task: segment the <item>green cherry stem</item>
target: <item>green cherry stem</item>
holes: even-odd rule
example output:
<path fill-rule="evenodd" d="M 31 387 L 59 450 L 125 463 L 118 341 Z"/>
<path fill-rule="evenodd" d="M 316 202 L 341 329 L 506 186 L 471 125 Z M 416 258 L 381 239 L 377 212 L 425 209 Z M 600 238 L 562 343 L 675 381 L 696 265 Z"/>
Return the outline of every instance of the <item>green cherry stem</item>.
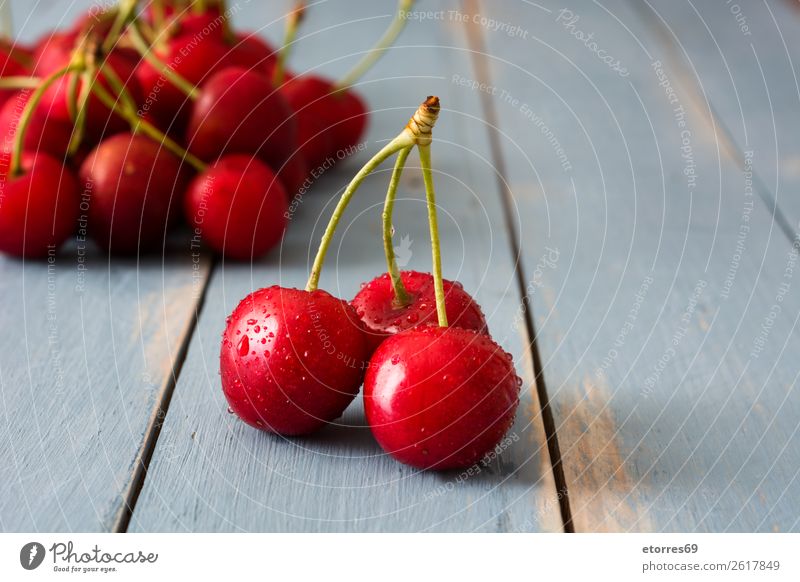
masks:
<path fill-rule="evenodd" d="M 394 292 L 396 306 L 401 307 L 410 303 L 410 298 L 404 286 L 394 256 L 392 218 L 397 186 L 408 155 L 411 148 L 400 152 L 388 190 L 383 213 L 383 240 L 388 269 Z M 432 130 L 437 120 L 440 109 L 439 98 L 430 95 L 411 119 L 406 129 L 413 137 L 413 143 L 420 148 L 429 147 L 432 140 Z"/>
<path fill-rule="evenodd" d="M 382 218 L 383 234 L 383 241 L 388 272 L 390 276 L 395 296 L 396 307 L 404 307 L 410 303 L 410 297 L 404 286 L 399 269 L 396 262 L 393 243 L 393 230 L 392 219 L 396 194 L 400 178 L 407 159 L 413 146 L 401 150 L 398 154 L 387 192 Z"/>
<path fill-rule="evenodd" d="M 158 30 L 162 30 L 164 26 L 165 22 L 165 11 L 164 6 L 161 0 L 154 0 L 150 6 L 154 27 Z"/>
<path fill-rule="evenodd" d="M 42 79 L 38 77 L 16 76 L 6 77 L 0 78 L 0 89 L 36 89 L 42 81 Z"/>
<path fill-rule="evenodd" d="M 143 36 L 139 28 L 138 23 L 133 21 L 128 28 L 128 33 L 132 43 L 137 52 L 165 78 L 186 94 L 190 99 L 195 100 L 198 98 L 198 90 L 194 85 L 174 71 L 170 66 L 162 61 L 153 51 Z"/>
<path fill-rule="evenodd" d="M 137 106 L 135 101 L 126 87 L 118 75 L 111 66 L 107 66 L 107 62 L 100 65 L 100 74 L 108 83 L 116 95 L 118 95 L 124 106 L 131 109 L 136 110 Z"/>
<path fill-rule="evenodd" d="M 67 86 L 66 95 L 67 108 L 70 121 L 74 124 L 76 121 L 78 113 L 78 100 L 79 84 L 81 75 L 70 75 Z"/>
<path fill-rule="evenodd" d="M 139 0 L 121 0 L 116 8 L 116 14 L 108 33 L 101 46 L 102 53 L 107 54 L 112 50 L 118 41 L 125 26 L 133 16 Z"/>
<path fill-rule="evenodd" d="M 435 294 L 438 322 L 440 327 L 448 327 L 446 310 L 441 261 L 441 252 L 439 236 L 436 204 L 431 165 L 430 144 L 418 146 L 425 188 L 430 232 Z"/>
<path fill-rule="evenodd" d="M 408 19 L 406 13 L 410 11 L 413 6 L 415 0 L 399 0 L 396 13 L 390 25 L 373 48 L 369 50 L 353 68 L 341 79 L 336 84 L 332 92 L 336 92 L 342 89 L 350 87 L 374 65 L 384 53 L 395 41 L 405 26 Z"/>
<path fill-rule="evenodd" d="M 96 70 L 91 66 L 79 75 L 74 75 L 69 81 L 75 81 L 75 91 L 77 91 L 77 81 L 81 80 L 80 94 L 75 97 L 75 101 L 70 100 L 72 107 L 75 111 L 73 118 L 74 129 L 68 147 L 68 155 L 71 156 L 77 153 L 84 136 L 89 99 L 91 95 L 91 86 L 93 77 L 96 75 Z"/>
<path fill-rule="evenodd" d="M 22 153 L 25 135 L 35 110 L 47 89 L 62 77 L 70 73 L 83 70 L 84 65 L 75 63 L 73 63 L 56 71 L 44 79 L 32 94 L 23 111 L 20 117 L 14 140 L 10 168 L 10 172 L 12 176 L 17 176 L 21 173 L 22 167 Z"/>
<path fill-rule="evenodd" d="M 362 167 L 346 188 L 334 211 L 323 235 L 312 268 L 306 287 L 306 291 L 312 292 L 317 289 L 322 268 L 328 248 L 338 225 L 353 195 L 367 176 L 371 173 L 384 161 L 396 152 L 407 148 L 414 143 L 409 141 L 405 133 L 401 133 L 382 149 Z"/>
<path fill-rule="evenodd" d="M 119 100 L 115 100 L 101 84 L 95 83 L 92 87 L 93 92 L 109 109 L 118 113 L 127 120 L 134 132 L 143 134 L 160 143 L 168 150 L 191 165 L 199 172 L 204 171 L 207 167 L 204 162 L 186 150 L 153 125 L 138 117 L 135 110 L 120 105 Z"/>
<path fill-rule="evenodd" d="M 291 12 L 286 17 L 286 23 L 283 42 L 278 54 L 273 74 L 272 82 L 274 87 L 279 87 L 283 82 L 285 74 L 285 65 L 296 38 L 298 27 L 305 14 L 305 1 L 299 0 L 295 5 Z"/>
<path fill-rule="evenodd" d="M 401 133 L 392 140 L 362 167 L 346 188 L 336 207 L 323 235 L 311 271 L 306 287 L 306 291 L 315 291 L 318 286 L 319 280 L 327 251 L 337 227 L 352 197 L 365 178 L 390 156 L 402 150 L 421 144 L 430 144 L 431 132 L 439 113 L 439 98 L 432 96 L 422 103 Z"/>

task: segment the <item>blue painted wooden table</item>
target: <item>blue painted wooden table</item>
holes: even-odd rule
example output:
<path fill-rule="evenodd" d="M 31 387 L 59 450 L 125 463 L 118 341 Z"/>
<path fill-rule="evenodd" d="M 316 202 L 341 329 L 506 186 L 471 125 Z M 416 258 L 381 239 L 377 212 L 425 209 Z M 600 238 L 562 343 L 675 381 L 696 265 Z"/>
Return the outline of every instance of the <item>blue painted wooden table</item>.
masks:
<path fill-rule="evenodd" d="M 635 0 L 568 2 L 420 0 L 397 44 L 358 84 L 372 111 L 365 150 L 317 179 L 295 214 L 281 248 L 254 264 L 228 263 L 195 251 L 179 236 L 161 256 L 137 260 L 109 259 L 88 243 L 74 242 L 42 263 L 0 258 L 0 472 L 0 531 L 795 531 L 800 529 L 799 293 L 800 207 L 800 83 L 800 6 L 787 0 L 748 3 Z M 360 165 L 395 133 L 428 93 L 441 96 L 443 108 L 433 147 L 446 277 L 460 280 L 482 305 L 495 340 L 512 353 L 525 384 L 509 447 L 476 474 L 418 472 L 387 457 L 374 442 L 357 399 L 338 423 L 308 438 L 286 439 L 254 431 L 227 413 L 218 378 L 218 348 L 225 317 L 246 293 L 269 284 L 302 286 L 331 204 Z M 322 0 L 311 5 L 291 64 L 335 77 L 344 73 L 381 33 L 393 14 L 393 2 Z M 334 244 L 322 286 L 345 298 L 385 268 L 378 235 L 388 164 L 364 183 Z M 421 175 L 414 154 L 397 196 L 397 236 L 407 240 L 407 268 L 430 270 Z M 24 40 L 71 21 L 89 2 L 26 2 L 12 1 L 17 31 Z M 234 21 L 279 42 L 284 3 L 231 2 Z"/>

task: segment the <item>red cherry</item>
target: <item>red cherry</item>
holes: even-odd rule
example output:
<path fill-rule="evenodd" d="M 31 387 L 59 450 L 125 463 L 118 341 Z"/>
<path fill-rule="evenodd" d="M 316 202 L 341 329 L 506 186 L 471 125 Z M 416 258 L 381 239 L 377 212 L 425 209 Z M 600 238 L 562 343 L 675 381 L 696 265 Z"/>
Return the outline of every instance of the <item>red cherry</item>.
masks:
<path fill-rule="evenodd" d="M 265 75 L 268 79 L 272 79 L 274 68 L 277 58 L 277 52 L 269 43 L 255 33 L 237 32 L 230 47 L 228 57 L 230 65 L 256 71 Z"/>
<path fill-rule="evenodd" d="M 311 168 L 319 166 L 334 151 L 332 138 L 329 128 L 332 124 L 335 113 L 326 106 L 324 100 L 325 90 L 320 88 L 328 84 L 319 77 L 303 76 L 289 80 L 279 89 L 294 113 L 293 117 L 297 127 L 296 147 Z"/>
<path fill-rule="evenodd" d="M 7 39 L 0 39 L 0 53 L 3 57 L 5 63 L 6 55 L 17 65 L 21 66 L 23 71 L 29 71 L 34 63 L 34 50 L 33 46 L 24 44 L 15 40 Z M 10 65 L 7 64 L 3 66 L 3 76 L 9 76 L 9 72 L 5 69 Z"/>
<path fill-rule="evenodd" d="M 345 90 L 332 94 L 331 98 L 336 105 L 339 115 L 338 123 L 332 128 L 334 145 L 334 151 L 346 151 L 359 144 L 365 134 L 368 122 L 368 114 L 366 105 L 360 96 L 353 90 Z"/>
<path fill-rule="evenodd" d="M 240 153 L 255 154 L 272 165 L 277 161 L 284 160 L 295 141 L 295 126 L 290 107 L 265 75 L 242 68 L 232 67 L 217 72 L 203 84 L 199 97 L 194 104 L 187 131 L 187 142 L 192 153 L 205 160 L 212 160 L 226 153 Z"/>
<path fill-rule="evenodd" d="M 96 96 L 92 95 L 89 101 L 85 126 L 87 138 L 94 143 L 99 142 L 103 137 L 128 130 L 129 124 L 123 117 L 110 111 Z M 106 65 L 116 73 L 135 103 L 142 103 L 142 90 L 134 75 L 137 61 L 131 52 L 125 49 L 118 49 L 110 53 L 106 59 Z M 43 95 L 41 105 L 48 115 L 66 123 L 72 123 L 67 103 L 70 76 L 64 76 L 55 82 Z M 71 58 L 71 48 L 66 52 L 57 46 L 46 58 L 37 65 L 37 75 L 46 76 L 68 65 Z M 114 91 L 105 79 L 98 82 L 107 91 L 113 95 Z M 60 60 L 57 54 L 61 50 Z M 79 82 L 79 91 L 83 83 Z"/>
<path fill-rule="evenodd" d="M 248 424 L 266 431 L 287 435 L 307 434 L 338 418 L 357 394 L 363 378 L 363 371 L 367 350 L 360 324 L 352 308 L 345 302 L 321 290 L 311 292 L 274 286 L 257 291 L 244 298 L 228 319 L 221 346 L 220 367 L 223 390 L 232 411 Z"/>
<path fill-rule="evenodd" d="M 149 138 L 133 134 L 118 134 L 104 141 L 91 152 L 81 166 L 80 177 L 85 190 L 90 196 L 88 223 L 90 235 L 103 247 L 113 253 L 128 254 L 162 247 L 166 232 L 179 214 L 186 183 L 186 175 L 180 159 Z"/>
<path fill-rule="evenodd" d="M 202 12 L 196 12 L 193 10 L 180 10 L 179 17 L 175 23 L 175 35 L 185 36 L 212 37 L 216 40 L 222 41 L 225 31 L 224 18 L 221 14 L 219 7 L 208 7 Z"/>
<path fill-rule="evenodd" d="M 30 258 L 42 258 L 69 238 L 75 228 L 80 204 L 76 180 L 61 162 L 44 153 L 25 153 L 22 158 L 22 173 L 18 176 L 9 176 L 10 155 L 0 155 L 0 251 L 19 257 Z"/>
<path fill-rule="evenodd" d="M 6 41 L 0 41 L 3 43 L 0 47 L 0 77 L 23 76 L 27 76 L 30 74 L 27 67 L 23 64 L 22 57 L 26 56 L 18 54 L 13 45 L 8 45 Z M 7 101 L 17 92 L 12 89 L 0 90 L 0 106 Z"/>
<path fill-rule="evenodd" d="M 203 240 L 213 249 L 228 258 L 236 260 L 250 260 L 266 253 L 280 241 L 287 224 L 287 196 L 281 184 L 270 168 L 258 160 L 248 155 L 228 155 L 220 159 L 195 178 L 188 190 L 185 202 L 187 220 L 200 234 Z"/>
<path fill-rule="evenodd" d="M 58 159 L 63 160 L 67 151 L 73 131 L 72 126 L 48 115 L 40 105 L 35 108 L 27 128 L 23 143 L 23 150 L 45 152 Z M 4 151 L 11 153 L 22 114 L 33 93 L 28 90 L 18 92 L 15 98 L 8 100 L 0 109 L 0 135 L 4 140 Z"/>
<path fill-rule="evenodd" d="M 290 202 L 294 197 L 305 189 L 309 174 L 308 168 L 305 161 L 298 152 L 291 156 L 282 164 L 276 166 L 276 170 L 279 180 L 283 186 L 286 194 Z"/>
<path fill-rule="evenodd" d="M 42 77 L 57 70 L 63 63 L 65 56 L 68 56 L 75 47 L 76 41 L 76 35 L 70 32 L 60 31 L 55 31 L 38 39 L 34 49 L 34 70 L 37 75 Z"/>
<path fill-rule="evenodd" d="M 517 405 L 521 381 L 516 374 L 511 357 L 487 336 L 470 330 L 429 326 L 405 331 L 386 340 L 377 350 L 370 361 L 364 383 L 364 398 L 366 418 L 376 439 L 383 449 L 399 461 L 421 469 L 447 469 L 470 467 L 494 449 L 512 425 Z"/>
<path fill-rule="evenodd" d="M 155 50 L 156 56 L 166 65 L 193 85 L 199 85 L 202 81 L 227 64 L 228 47 L 221 41 L 213 36 L 180 35 L 169 40 L 164 48 Z M 161 73 L 146 60 L 142 60 L 136 70 L 136 76 L 141 86 L 144 97 L 142 112 L 148 113 L 158 120 L 160 127 L 174 127 L 179 132 L 183 130 L 190 114 L 191 101 L 184 92 L 164 78 Z"/>
<path fill-rule="evenodd" d="M 298 125 L 308 125 L 302 136 L 312 143 L 306 147 L 311 149 L 316 158 L 306 157 L 315 165 L 329 156 L 335 156 L 338 151 L 345 151 L 355 145 L 361 140 L 366 129 L 367 117 L 366 106 L 360 97 L 351 90 L 336 90 L 333 82 L 317 76 L 305 75 L 287 82 L 282 90 L 298 119 Z M 315 140 L 327 140 L 317 144 Z M 314 137 L 323 134 L 324 138 Z M 306 143 L 298 140 L 300 144 Z"/>
<path fill-rule="evenodd" d="M 432 274 L 413 271 L 401 271 L 401 279 L 406 290 L 410 296 L 410 303 L 404 307 L 397 307 L 390 276 L 386 273 L 374 279 L 362 287 L 351 303 L 367 328 L 367 335 L 373 350 L 388 337 L 404 330 L 420 326 L 438 325 L 434 283 Z M 486 321 L 479 305 L 463 288 L 460 283 L 444 280 L 445 304 L 449 325 L 488 334 Z"/>

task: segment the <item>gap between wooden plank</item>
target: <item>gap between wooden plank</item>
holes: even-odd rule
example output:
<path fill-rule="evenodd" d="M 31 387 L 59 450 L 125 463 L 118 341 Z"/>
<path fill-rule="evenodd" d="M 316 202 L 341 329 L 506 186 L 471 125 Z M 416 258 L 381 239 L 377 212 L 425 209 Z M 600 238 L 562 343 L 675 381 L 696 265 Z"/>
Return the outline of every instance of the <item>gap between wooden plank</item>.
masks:
<path fill-rule="evenodd" d="M 564 472 L 554 417 L 549 401 L 541 358 L 536 339 L 536 330 L 532 315 L 533 306 L 526 289 L 526 278 L 521 258 L 523 253 L 517 232 L 514 228 L 512 194 L 505 179 L 506 173 L 505 162 L 496 132 L 490 129 L 498 127 L 499 122 L 491 97 L 488 93 L 481 92 L 480 97 L 482 107 L 487 123 L 487 132 L 493 163 L 497 171 L 497 182 L 512 251 L 515 261 L 515 275 L 524 307 L 524 319 L 533 365 L 534 379 L 542 413 L 543 421 L 564 529 L 565 533 L 575 533 L 569 501 L 569 493 Z M 472 23 L 467 28 L 467 36 L 472 61 L 477 79 L 491 85 L 491 77 L 486 59 L 486 51 L 482 32 L 477 24 Z M 473 14 L 478 13 L 478 0 L 461 0 L 466 13 Z"/>
<path fill-rule="evenodd" d="M 128 529 L 132 515 L 146 479 L 150 463 L 164 423 L 175 388 L 186 358 L 191 340 L 194 334 L 205 303 L 207 292 L 217 264 L 216 258 L 212 258 L 208 266 L 208 273 L 206 277 L 200 294 L 196 303 L 194 316 L 190 318 L 186 330 L 181 339 L 181 343 L 177 351 L 171 375 L 167 380 L 154 414 L 147 428 L 146 435 L 139 455 L 135 463 L 134 471 L 126 497 L 125 502 L 122 506 L 112 529 L 113 533 L 126 533 Z"/>
<path fill-rule="evenodd" d="M 722 117 L 718 115 L 711 100 L 707 98 L 686 60 L 688 56 L 677 45 L 668 26 L 647 0 L 627 0 L 633 8 L 657 35 L 668 57 L 669 63 L 675 74 L 676 81 L 683 89 L 688 98 L 695 102 L 698 111 L 706 110 L 715 136 L 722 145 L 726 153 L 740 169 L 745 170 L 744 153 L 738 145 L 731 130 Z M 790 222 L 778 204 L 775 197 L 754 166 L 751 170 L 754 190 L 766 205 L 776 224 L 791 244 L 796 240 L 796 234 Z"/>

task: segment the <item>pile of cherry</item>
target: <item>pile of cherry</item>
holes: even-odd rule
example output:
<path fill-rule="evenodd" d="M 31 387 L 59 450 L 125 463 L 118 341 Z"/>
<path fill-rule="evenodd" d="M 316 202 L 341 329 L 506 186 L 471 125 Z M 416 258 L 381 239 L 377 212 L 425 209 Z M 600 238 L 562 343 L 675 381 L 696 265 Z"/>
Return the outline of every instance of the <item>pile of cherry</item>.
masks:
<path fill-rule="evenodd" d="M 6 42 L 0 46 L 0 137 L 4 144 L 0 166 L 0 251 L 25 258 L 44 257 L 75 234 L 79 224 L 86 224 L 89 236 L 109 252 L 124 254 L 161 250 L 168 233 L 183 221 L 213 250 L 231 259 L 248 260 L 264 254 L 279 242 L 287 225 L 287 209 L 314 169 L 351 151 L 363 136 L 368 117 L 364 102 L 349 86 L 397 35 L 397 21 L 383 43 L 341 84 L 310 74 L 294 75 L 284 69 L 285 56 L 293 41 L 302 6 L 287 16 L 286 41 L 279 52 L 256 35 L 233 30 L 224 0 L 122 0 L 104 11 L 90 10 L 71 30 L 53 31 L 31 48 Z"/>
<path fill-rule="evenodd" d="M 273 286 L 257 290 L 243 299 L 227 320 L 221 344 L 220 373 L 229 411 L 256 428 L 283 435 L 304 435 L 316 430 L 339 418 L 364 385 L 364 403 L 367 421 L 381 448 L 401 462 L 423 469 L 467 468 L 493 452 L 514 421 L 521 383 L 510 355 L 491 339 L 481 308 L 459 283 L 443 280 L 430 153 L 433 128 L 440 111 L 439 98 L 429 97 L 419 108 L 405 128 L 360 170 L 345 190 L 326 229 L 304 290 Z M 349 202 L 365 177 L 392 154 L 397 156 L 383 211 L 383 242 L 388 272 L 364 285 L 349 304 L 318 288 L 321 269 L 334 232 Z M 426 194 L 433 263 L 432 274 L 398 270 L 394 255 L 392 215 L 398 183 L 410 151 L 418 148 Z"/>

